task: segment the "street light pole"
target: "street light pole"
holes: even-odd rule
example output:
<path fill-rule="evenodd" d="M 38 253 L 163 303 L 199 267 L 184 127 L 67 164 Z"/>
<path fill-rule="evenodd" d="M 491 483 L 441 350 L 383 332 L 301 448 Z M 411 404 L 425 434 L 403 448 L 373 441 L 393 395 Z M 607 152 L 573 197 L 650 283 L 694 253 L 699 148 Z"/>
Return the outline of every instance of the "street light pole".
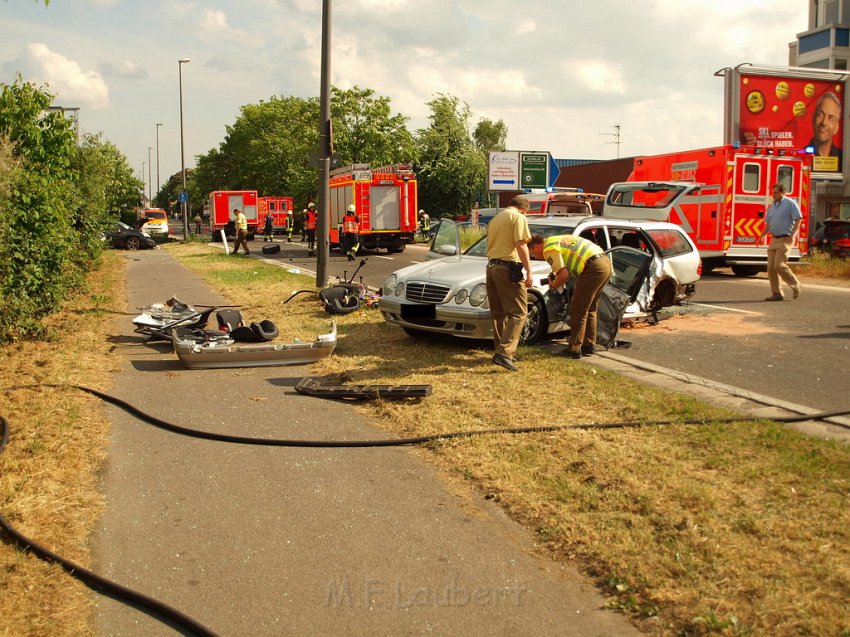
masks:
<path fill-rule="evenodd" d="M 316 280 L 317 287 L 324 288 L 328 282 L 330 202 L 329 180 L 332 142 L 331 135 L 330 90 L 331 60 L 331 0 L 322 0 L 322 27 L 320 95 L 319 150 L 319 194 L 317 251 Z"/>
<path fill-rule="evenodd" d="M 184 242 L 188 241 L 189 232 L 188 227 L 188 220 L 186 194 L 186 180 L 185 165 L 184 142 L 183 113 L 182 82 L 182 64 L 191 62 L 189 58 L 178 60 L 179 88 L 180 124 L 181 167 L 182 184 L 181 201 L 181 206 L 183 221 L 183 237 Z"/>
<path fill-rule="evenodd" d="M 153 149 L 153 147 L 148 147 L 148 195 L 149 201 L 152 207 L 152 189 L 151 168 L 151 152 Z"/>
<path fill-rule="evenodd" d="M 157 171 L 157 194 L 159 194 L 160 188 L 160 165 L 159 142 L 159 127 L 163 125 L 162 123 L 156 123 L 156 149 Z"/>

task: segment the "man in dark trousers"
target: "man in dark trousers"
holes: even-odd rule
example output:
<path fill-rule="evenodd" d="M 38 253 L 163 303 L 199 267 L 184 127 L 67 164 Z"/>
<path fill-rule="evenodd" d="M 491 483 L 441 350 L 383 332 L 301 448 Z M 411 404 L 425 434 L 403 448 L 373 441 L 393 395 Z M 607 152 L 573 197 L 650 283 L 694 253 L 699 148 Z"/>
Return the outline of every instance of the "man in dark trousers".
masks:
<path fill-rule="evenodd" d="M 341 250 L 346 254 L 349 261 L 354 261 L 359 245 L 359 219 L 356 213 L 356 205 L 350 204 L 342 221 L 342 227 Z"/>
<path fill-rule="evenodd" d="M 516 196 L 511 201 L 509 206 L 498 213 L 487 226 L 487 250 L 486 287 L 493 325 L 495 353 L 491 362 L 511 371 L 518 371 L 514 355 L 519 343 L 527 315 L 527 289 L 533 285 L 529 253 L 527 244 L 531 237 L 526 217 L 529 206 L 528 198 Z"/>
<path fill-rule="evenodd" d="M 592 355 L 595 350 L 595 343 L 597 335 L 597 312 L 602 290 L 612 274 L 612 264 L 599 246 L 590 240 L 574 235 L 562 235 L 545 238 L 538 234 L 534 234 L 529 243 L 529 251 L 536 260 L 545 259 L 552 268 L 549 284 L 551 291 L 564 286 L 570 277 L 575 277 L 576 281 L 570 304 L 570 331 L 569 344 L 566 355 L 574 359 Z"/>
<path fill-rule="evenodd" d="M 267 214 L 265 218 L 264 229 L 264 242 L 273 241 L 273 218 L 271 214 Z"/>
<path fill-rule="evenodd" d="M 304 228 L 308 251 L 308 256 L 314 256 L 317 221 L 316 208 L 315 203 L 310 202 L 307 208 L 304 212 Z"/>

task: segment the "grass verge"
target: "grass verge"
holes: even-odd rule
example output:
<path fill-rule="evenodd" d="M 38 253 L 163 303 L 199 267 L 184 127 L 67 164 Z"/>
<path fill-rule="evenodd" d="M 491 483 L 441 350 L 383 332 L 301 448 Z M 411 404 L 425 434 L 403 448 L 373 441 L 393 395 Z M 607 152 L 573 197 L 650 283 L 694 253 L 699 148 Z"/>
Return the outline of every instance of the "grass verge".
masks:
<path fill-rule="evenodd" d="M 544 554 L 579 566 L 608 594 L 610 606 L 626 612 L 646 632 L 669 635 L 850 635 L 850 451 L 846 446 L 809 438 L 770 422 L 647 427 L 619 430 L 576 430 L 513 437 L 491 436 L 435 443 L 415 451 L 442 468 L 447 479 L 474 486 L 533 531 Z M 729 414 L 682 395 L 666 393 L 534 348 L 522 349 L 521 371 L 513 375 L 490 364 L 487 345 L 446 339 L 416 340 L 385 324 L 376 310 L 336 317 L 341 338 L 336 354 L 310 370 L 334 383 L 432 384 L 434 396 L 418 403 L 373 402 L 358 408 L 377 426 L 402 436 L 497 427 L 724 416 Z M 13 439 L 0 460 L 0 504 L 6 516 L 25 533 L 72 559 L 88 564 L 87 538 L 101 507 L 96 474 L 103 457 L 107 425 L 95 399 L 70 392 L 42 391 L 3 392 L 3 413 L 13 426 Z M 54 340 L 0 349 L 0 386 L 67 381 L 105 389 L 116 362 L 109 356 L 115 311 L 123 311 L 121 256 L 112 252 L 89 290 L 53 321 Z M 241 308 L 247 320 L 273 319 L 285 340 L 308 340 L 327 331 L 331 318 L 309 294 L 281 304 L 295 290 L 313 288 L 313 280 L 251 259 L 227 257 L 203 243 L 163 247 Z M 90 595 L 69 577 L 4 543 L 0 545 L 0 635 L 82 635 L 91 633 Z"/>
<path fill-rule="evenodd" d="M 27 536 L 83 566 L 89 566 L 88 539 L 103 505 L 96 480 L 105 452 L 108 421 L 98 400 L 76 392 L 42 388 L 12 391 L 2 390 L 2 415 L 8 420 L 11 431 L 9 444 L 0 458 L 0 509 L 10 522 Z M 49 340 L 41 342 L 24 342 L 0 347 L 0 388 L 32 384 L 76 383 L 106 390 L 116 363 L 109 353 L 111 344 L 105 336 L 114 333 L 115 311 L 123 311 L 123 263 L 118 253 L 106 252 L 101 269 L 89 278 L 87 288 L 48 321 Z M 0 635 L 30 635 L 75 636 L 92 634 L 91 596 L 86 588 L 68 576 L 61 569 L 15 549 L 0 532 Z"/>
<path fill-rule="evenodd" d="M 546 553 L 579 565 L 610 597 L 610 605 L 628 613 L 643 630 L 670 635 L 850 635 L 850 449 L 839 444 L 810 438 L 769 421 L 697 426 L 652 426 L 623 430 L 569 431 L 513 437 L 491 436 L 433 444 L 418 451 L 456 480 L 472 483 L 534 532 Z M 520 350 L 521 371 L 514 375 L 492 365 L 488 345 L 452 339 L 414 339 L 385 324 L 376 310 L 336 317 L 341 339 L 335 355 L 313 369 L 331 383 L 432 384 L 434 397 L 417 403 L 374 402 L 359 409 L 378 426 L 403 436 L 488 428 L 580 423 L 726 417 L 730 414 L 682 395 L 663 392 L 532 347 Z M 198 247 L 180 246 L 172 253 L 235 303 L 240 303 L 248 320 L 271 319 L 277 323 L 283 339 L 307 339 L 326 331 L 331 318 L 310 294 L 282 303 L 294 290 L 313 287 L 313 281 L 251 259 L 231 259 Z"/>

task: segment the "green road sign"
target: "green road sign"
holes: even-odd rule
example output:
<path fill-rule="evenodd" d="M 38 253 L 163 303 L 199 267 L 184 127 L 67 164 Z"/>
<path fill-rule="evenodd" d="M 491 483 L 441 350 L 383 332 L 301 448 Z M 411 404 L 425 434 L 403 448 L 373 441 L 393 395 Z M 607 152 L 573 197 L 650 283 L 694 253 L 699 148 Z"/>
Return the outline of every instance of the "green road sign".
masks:
<path fill-rule="evenodd" d="M 541 152 L 537 153 L 520 153 L 520 187 L 523 189 L 531 188 L 544 189 L 549 185 L 548 178 L 549 156 L 548 152 Z"/>

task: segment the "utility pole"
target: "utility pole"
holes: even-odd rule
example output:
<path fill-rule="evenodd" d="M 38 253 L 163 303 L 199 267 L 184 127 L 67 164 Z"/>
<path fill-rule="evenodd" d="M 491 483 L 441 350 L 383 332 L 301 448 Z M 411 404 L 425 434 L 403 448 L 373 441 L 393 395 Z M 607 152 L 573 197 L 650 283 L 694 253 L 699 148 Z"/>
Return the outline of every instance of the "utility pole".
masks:
<path fill-rule="evenodd" d="M 621 139 L 620 134 L 621 126 L 618 124 L 614 125 L 615 133 L 599 133 L 602 135 L 610 136 L 614 137 L 614 140 L 609 142 L 604 142 L 607 144 L 617 144 L 617 160 L 620 156 L 620 149 Z"/>
<path fill-rule="evenodd" d="M 323 289 L 328 283 L 330 205 L 329 176 L 332 150 L 330 104 L 331 42 L 331 0 L 323 0 L 320 94 L 319 151 L 319 165 L 320 169 L 319 188 L 318 223 L 316 279 L 316 286 Z"/>

